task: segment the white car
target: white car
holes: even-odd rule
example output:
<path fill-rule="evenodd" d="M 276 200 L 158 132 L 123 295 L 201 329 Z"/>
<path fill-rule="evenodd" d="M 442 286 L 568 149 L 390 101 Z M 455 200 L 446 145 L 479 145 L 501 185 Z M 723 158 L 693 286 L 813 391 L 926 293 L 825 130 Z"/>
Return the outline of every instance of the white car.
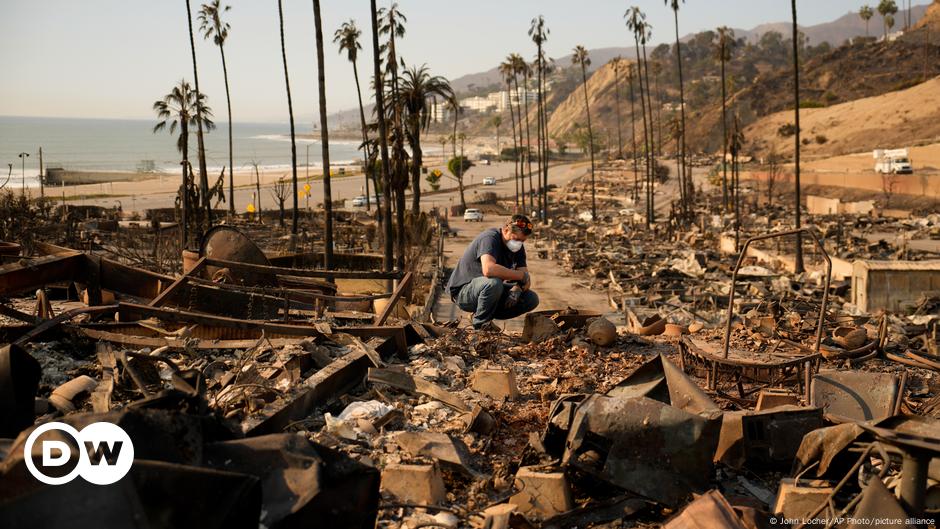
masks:
<path fill-rule="evenodd" d="M 464 215 L 464 221 L 471 222 L 473 221 L 478 222 L 482 222 L 484 218 L 483 213 L 478 209 L 470 208 L 465 210 Z"/>
<path fill-rule="evenodd" d="M 497 181 L 495 177 L 485 177 L 483 180 L 483 185 L 486 186 L 496 185 Z"/>
<path fill-rule="evenodd" d="M 359 195 L 352 199 L 351 203 L 353 207 L 366 207 L 366 195 Z M 370 202 L 371 205 L 375 205 L 380 204 L 381 201 L 379 196 L 373 196 Z"/>

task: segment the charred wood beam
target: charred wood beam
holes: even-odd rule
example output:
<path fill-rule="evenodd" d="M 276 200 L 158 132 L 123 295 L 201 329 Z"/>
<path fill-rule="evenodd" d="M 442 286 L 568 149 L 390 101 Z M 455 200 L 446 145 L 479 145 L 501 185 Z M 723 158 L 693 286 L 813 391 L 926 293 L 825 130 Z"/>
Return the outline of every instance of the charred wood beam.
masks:
<path fill-rule="evenodd" d="M 77 279 L 85 269 L 86 255 L 79 253 L 69 253 L 67 254 L 49 255 L 0 266 L 0 296 L 6 296 L 34 291 L 39 288 L 51 283 L 72 281 Z"/>
<path fill-rule="evenodd" d="M 397 279 L 403 276 L 401 272 L 361 271 L 317 270 L 291 268 L 243 263 L 226 260 L 207 258 L 207 265 L 215 267 L 246 271 L 269 275 L 283 275 L 303 277 L 326 278 L 371 279 Z"/>
<path fill-rule="evenodd" d="M 407 272 L 403 277 L 393 292 L 387 304 L 380 314 L 375 318 L 375 325 L 379 326 L 383 325 L 391 314 L 395 306 L 401 297 L 403 292 L 410 287 L 413 276 L 411 272 Z"/>
<path fill-rule="evenodd" d="M 201 257 L 192 268 L 175 281 L 149 303 L 150 306 L 157 307 L 161 306 L 164 302 L 168 300 L 170 296 L 184 285 L 188 281 L 201 272 L 206 265 L 206 257 Z"/>
<path fill-rule="evenodd" d="M 322 406 L 346 393 L 362 382 L 370 368 L 374 367 L 374 363 L 365 351 L 358 350 L 349 353 L 335 360 L 302 382 L 305 389 L 302 394 L 272 413 L 266 407 L 258 416 L 251 416 L 242 423 L 242 431 L 247 437 L 271 433 L 280 433 L 293 422 L 308 417 L 316 407 Z"/>
<path fill-rule="evenodd" d="M 113 311 L 118 309 L 118 305 L 106 305 L 104 306 L 98 306 L 82 307 L 65 312 L 60 314 L 54 318 L 44 321 L 16 340 L 15 344 L 21 346 L 35 339 L 44 333 L 81 314 L 99 314 Z"/>

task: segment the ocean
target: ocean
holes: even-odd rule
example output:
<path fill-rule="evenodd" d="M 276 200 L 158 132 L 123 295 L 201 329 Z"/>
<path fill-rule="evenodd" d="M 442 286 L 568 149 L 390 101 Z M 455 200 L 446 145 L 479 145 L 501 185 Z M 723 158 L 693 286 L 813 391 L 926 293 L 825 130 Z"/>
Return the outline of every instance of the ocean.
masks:
<path fill-rule="evenodd" d="M 0 185 L 10 177 L 7 187 L 21 188 L 24 170 L 19 152 L 30 153 L 25 162 L 26 187 L 38 187 L 39 161 L 38 151 L 42 146 L 44 167 L 83 171 L 134 171 L 152 168 L 157 171 L 175 174 L 179 172 L 180 155 L 176 149 L 176 136 L 165 130 L 155 134 L 151 131 L 157 120 L 134 120 L 10 117 L 0 116 Z M 248 169 L 253 160 L 264 169 L 290 167 L 289 124 L 235 123 L 233 130 L 234 162 L 236 170 Z M 208 171 L 211 177 L 218 174 L 228 163 L 227 122 L 216 122 L 217 128 L 204 136 Z M 330 139 L 330 164 L 346 164 L 362 160 L 357 141 Z M 312 168 L 321 166 L 321 148 L 319 140 L 297 138 L 297 162 L 301 172 L 306 164 L 309 145 L 309 163 Z M 191 131 L 189 160 L 198 171 L 196 131 Z M 297 134 L 312 134 L 310 129 L 298 130 Z M 7 165 L 12 163 L 12 173 Z"/>

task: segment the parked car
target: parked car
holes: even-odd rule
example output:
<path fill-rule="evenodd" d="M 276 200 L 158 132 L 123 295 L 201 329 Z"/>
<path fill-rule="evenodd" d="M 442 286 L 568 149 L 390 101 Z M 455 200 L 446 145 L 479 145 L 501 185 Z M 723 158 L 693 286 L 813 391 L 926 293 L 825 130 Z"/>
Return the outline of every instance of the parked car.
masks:
<path fill-rule="evenodd" d="M 483 185 L 486 186 L 496 185 L 497 181 L 495 177 L 485 177 L 483 180 Z"/>
<path fill-rule="evenodd" d="M 353 207 L 366 207 L 366 195 L 360 195 L 353 198 L 351 202 Z M 381 200 L 381 196 L 375 195 L 377 196 L 373 196 L 370 202 L 371 205 L 375 205 L 380 204 Z"/>
<path fill-rule="evenodd" d="M 468 222 L 472 222 L 473 221 L 478 222 L 482 222 L 484 218 L 482 210 L 471 208 L 465 210 L 464 215 L 464 220 Z"/>

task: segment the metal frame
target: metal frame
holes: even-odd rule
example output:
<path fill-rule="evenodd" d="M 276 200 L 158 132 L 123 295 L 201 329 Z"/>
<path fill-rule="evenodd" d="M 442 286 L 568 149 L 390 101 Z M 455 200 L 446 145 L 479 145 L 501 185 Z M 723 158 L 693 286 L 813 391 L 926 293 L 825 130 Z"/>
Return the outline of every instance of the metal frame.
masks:
<path fill-rule="evenodd" d="M 820 311 L 813 353 L 819 353 L 828 302 L 829 289 L 831 281 L 832 262 L 824 247 L 813 233 L 804 229 L 798 229 L 782 232 L 762 235 L 749 238 L 745 243 L 740 253 L 732 275 L 731 289 L 729 295 L 729 302 L 727 319 L 723 344 L 723 357 L 728 359 L 732 324 L 734 316 L 734 303 L 738 272 L 747 254 L 747 250 L 752 243 L 758 241 L 800 234 L 809 235 L 816 244 L 827 263 L 826 281 Z"/>

